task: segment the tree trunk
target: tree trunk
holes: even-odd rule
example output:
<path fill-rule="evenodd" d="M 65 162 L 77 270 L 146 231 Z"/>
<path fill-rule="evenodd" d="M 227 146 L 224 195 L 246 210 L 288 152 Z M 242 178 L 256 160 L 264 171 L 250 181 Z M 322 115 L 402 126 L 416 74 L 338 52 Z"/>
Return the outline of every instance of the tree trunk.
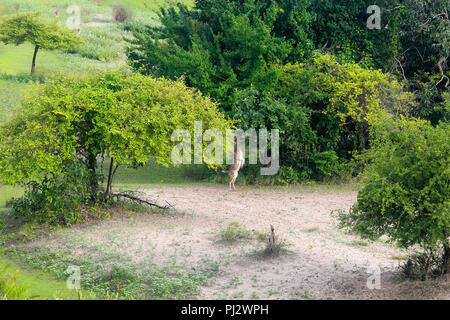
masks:
<path fill-rule="evenodd" d="M 88 179 L 89 186 L 89 190 L 91 201 L 97 201 L 98 195 L 98 191 L 99 187 L 97 175 L 96 171 L 97 165 L 97 159 L 95 154 L 91 153 L 89 153 L 87 157 L 87 164 L 89 175 Z"/>
<path fill-rule="evenodd" d="M 109 169 L 108 174 L 108 178 L 105 193 L 104 195 L 105 199 L 108 197 L 111 192 L 112 178 L 113 174 L 114 158 L 111 157 Z"/>
<path fill-rule="evenodd" d="M 443 270 L 444 274 L 449 273 L 450 273 L 450 245 L 446 244 L 444 244 L 444 248 L 443 265 Z"/>
<path fill-rule="evenodd" d="M 38 51 L 40 47 L 37 45 L 36 44 L 33 56 L 32 64 L 31 69 L 31 75 L 33 75 L 35 71 L 35 66 L 36 58 Z"/>

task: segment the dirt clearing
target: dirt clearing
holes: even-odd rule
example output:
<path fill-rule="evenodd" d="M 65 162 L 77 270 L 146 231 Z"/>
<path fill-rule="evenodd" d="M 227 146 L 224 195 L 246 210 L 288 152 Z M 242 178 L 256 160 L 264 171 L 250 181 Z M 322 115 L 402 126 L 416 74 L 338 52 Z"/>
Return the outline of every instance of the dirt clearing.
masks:
<path fill-rule="evenodd" d="M 398 281 L 398 267 L 408 253 L 382 241 L 368 242 L 355 235 L 348 234 L 337 228 L 337 221 L 330 213 L 334 210 L 347 210 L 356 200 L 357 192 L 348 187 L 305 187 L 281 189 L 245 188 L 231 192 L 224 186 L 162 186 L 144 190 L 147 196 L 160 202 L 167 201 L 175 206 L 176 211 L 166 214 L 156 213 L 121 214 L 113 215 L 109 221 L 80 225 L 53 233 L 47 238 L 32 242 L 27 246 L 44 246 L 76 256 L 95 258 L 90 252 L 113 249 L 129 258 L 137 266 L 149 260 L 158 265 L 176 262 L 191 271 L 208 264 L 217 267 L 213 283 L 202 288 L 198 298 L 205 299 L 449 299 L 450 286 L 448 277 L 424 282 Z M 238 222 L 242 228 L 253 234 L 269 233 L 270 224 L 274 226 L 276 235 L 287 243 L 286 250 L 276 257 L 265 257 L 260 254 L 264 249 L 266 243 L 253 237 L 246 237 L 232 241 L 224 241 L 221 234 L 232 222 Z M 381 272 L 380 289 L 368 289 L 367 284 L 368 279 L 378 267 Z"/>

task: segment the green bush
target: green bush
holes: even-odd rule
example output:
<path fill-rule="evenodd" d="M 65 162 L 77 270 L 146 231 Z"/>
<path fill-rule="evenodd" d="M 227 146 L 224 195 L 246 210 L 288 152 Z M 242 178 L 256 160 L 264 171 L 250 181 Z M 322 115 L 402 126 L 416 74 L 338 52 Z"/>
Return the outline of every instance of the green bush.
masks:
<path fill-rule="evenodd" d="M 299 176 L 298 174 L 292 167 L 288 166 L 281 166 L 278 173 L 275 177 L 275 180 L 276 184 L 285 185 L 294 184 L 299 182 Z"/>
<path fill-rule="evenodd" d="M 118 22 L 120 22 L 122 23 L 132 18 L 132 12 L 122 4 L 119 3 L 119 4 L 114 5 L 112 13 L 113 19 Z"/>
<path fill-rule="evenodd" d="M 81 221 L 82 206 L 88 202 L 89 198 L 89 193 L 86 187 L 86 180 L 87 175 L 84 168 L 76 164 L 72 164 L 69 171 L 67 173 L 55 175 L 50 174 L 45 177 L 42 182 L 31 181 L 27 184 L 24 196 L 11 200 L 12 214 L 18 217 L 22 217 L 31 222 L 44 223 L 51 225 L 65 225 L 69 226 Z"/>
<path fill-rule="evenodd" d="M 421 120 L 408 120 L 403 118 L 397 121 L 386 117 L 375 127 L 373 147 L 363 158 L 368 164 L 364 173 L 364 188 L 359 192 L 357 201 L 348 214 L 340 214 L 341 226 L 350 228 L 365 237 L 373 239 L 386 235 L 403 247 L 418 245 L 425 251 L 433 251 L 437 248 L 444 248 L 442 267 L 444 271 L 449 271 L 450 247 L 449 239 L 450 230 L 450 124 L 441 122 L 437 127 L 433 127 L 429 122 Z"/>
<path fill-rule="evenodd" d="M 349 161 L 345 159 L 339 159 L 335 151 L 327 151 L 323 152 L 317 152 L 312 155 L 311 159 L 313 172 L 312 175 L 315 179 L 320 180 L 332 180 L 330 179 L 344 180 L 351 176 L 352 171 L 352 167 Z"/>

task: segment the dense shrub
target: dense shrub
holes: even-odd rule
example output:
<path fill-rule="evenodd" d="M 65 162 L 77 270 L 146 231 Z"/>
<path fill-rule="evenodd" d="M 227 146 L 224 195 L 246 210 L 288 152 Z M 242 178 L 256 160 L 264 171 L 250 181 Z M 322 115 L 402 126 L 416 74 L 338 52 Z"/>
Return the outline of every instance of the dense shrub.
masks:
<path fill-rule="evenodd" d="M 112 14 L 114 21 L 120 22 L 122 23 L 132 18 L 132 12 L 122 4 L 119 3 L 119 4 L 114 5 L 112 12 Z"/>
<path fill-rule="evenodd" d="M 442 268 L 448 271 L 450 251 L 450 155 L 450 124 L 442 123 L 435 128 L 428 121 L 403 119 L 396 121 L 385 117 L 375 128 L 374 133 L 375 137 L 373 148 L 363 157 L 368 163 L 364 175 L 364 188 L 359 192 L 357 202 L 348 214 L 341 214 L 341 226 L 349 227 L 365 237 L 374 239 L 383 235 L 388 235 L 392 241 L 397 241 L 403 248 L 418 245 L 425 250 L 432 251 L 439 247 L 444 247 L 444 256 Z"/>
<path fill-rule="evenodd" d="M 196 88 L 220 102 L 220 107 L 231 118 L 239 120 L 241 128 L 262 127 L 281 129 L 281 164 L 293 168 L 302 178 L 329 179 L 329 173 L 347 175 L 347 167 L 338 169 L 334 164 L 337 160 L 331 155 L 336 154 L 339 162 L 348 162 L 355 153 L 361 152 L 369 147 L 369 130 L 379 113 L 386 110 L 394 114 L 409 114 L 432 120 L 434 125 L 447 116 L 444 94 L 447 78 L 448 41 L 445 31 L 448 26 L 448 19 L 445 13 L 447 1 L 424 2 L 419 0 L 379 1 L 375 3 L 382 8 L 381 30 L 371 30 L 366 27 L 367 8 L 374 3 L 369 1 L 345 0 L 337 4 L 331 0 L 318 1 L 258 0 L 220 1 L 196 0 L 194 7 L 190 9 L 182 5 L 161 11 L 160 16 L 162 24 L 156 27 L 136 24 L 126 26 L 134 33 L 127 53 L 131 67 L 142 72 L 174 79 L 184 75 L 188 85 Z M 410 80 L 407 88 L 418 95 L 408 94 L 397 79 Z M 414 19 L 421 22 L 427 28 L 418 28 Z M 331 163 L 322 165 L 325 154 Z M 318 51 L 332 54 L 317 54 L 314 48 Z"/>
<path fill-rule="evenodd" d="M 303 60 L 311 54 L 312 44 L 306 34 L 312 20 L 312 14 L 307 10 L 308 0 L 279 2 L 263 0 L 230 1 L 226 0 L 196 0 L 194 8 L 190 9 L 179 3 L 176 8 L 162 9 L 160 14 L 161 26 L 149 26 L 133 28 L 134 38 L 130 40 L 130 47 L 126 54 L 132 67 L 143 72 L 174 79 L 184 75 L 188 85 L 198 88 L 204 93 L 220 100 L 223 110 L 230 111 L 233 105 L 233 93 L 235 89 L 247 88 L 252 83 L 261 83 L 261 79 L 267 77 L 265 71 L 270 64 L 279 61 L 283 62 L 288 61 Z"/>
<path fill-rule="evenodd" d="M 31 181 L 26 184 L 26 189 L 23 196 L 12 200 L 11 202 L 12 214 L 16 216 L 25 218 L 27 221 L 41 223 L 45 223 L 49 225 L 65 225 L 69 226 L 81 221 L 83 206 L 89 203 L 89 191 L 87 187 L 87 170 L 76 162 L 66 166 L 67 172 L 55 175 L 49 173 L 41 182 Z"/>

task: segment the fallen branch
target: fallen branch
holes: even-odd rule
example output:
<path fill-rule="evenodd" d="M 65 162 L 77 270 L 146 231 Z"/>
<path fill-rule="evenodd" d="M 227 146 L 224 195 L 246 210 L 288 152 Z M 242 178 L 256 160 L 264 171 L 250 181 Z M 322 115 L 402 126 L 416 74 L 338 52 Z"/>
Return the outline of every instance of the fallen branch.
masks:
<path fill-rule="evenodd" d="M 128 191 L 124 191 L 126 192 L 114 193 L 110 193 L 111 198 L 112 197 L 116 197 L 117 199 L 122 198 L 123 198 L 136 202 L 140 204 L 145 205 L 152 207 L 154 207 L 165 210 L 172 208 L 173 208 L 173 205 L 172 205 L 166 201 L 166 205 L 162 206 L 155 203 L 149 200 L 141 198 L 135 195 L 136 193 L 137 192 Z"/>

